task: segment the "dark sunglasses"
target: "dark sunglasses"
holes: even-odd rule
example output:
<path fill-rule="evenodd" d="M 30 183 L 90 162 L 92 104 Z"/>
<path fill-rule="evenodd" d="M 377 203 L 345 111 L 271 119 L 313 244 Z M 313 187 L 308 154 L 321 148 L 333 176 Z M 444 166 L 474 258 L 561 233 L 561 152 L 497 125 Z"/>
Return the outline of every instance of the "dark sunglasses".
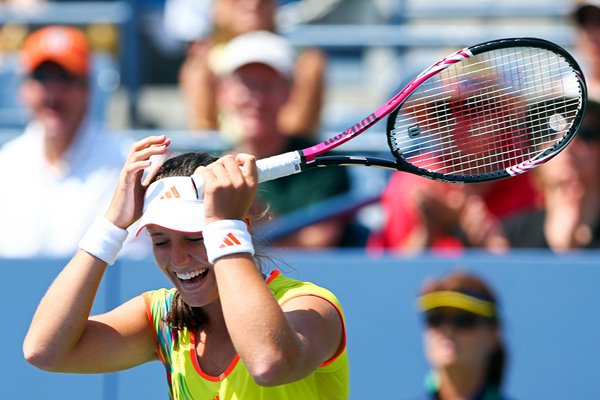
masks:
<path fill-rule="evenodd" d="M 83 82 L 82 78 L 75 76 L 63 69 L 57 68 L 48 69 L 46 68 L 37 68 L 30 74 L 30 78 L 38 82 L 43 83 L 52 83 L 50 82 L 70 84 Z"/>
<path fill-rule="evenodd" d="M 445 324 L 461 329 L 469 329 L 486 322 L 486 319 L 475 314 L 466 312 L 450 313 L 446 313 L 433 311 L 425 314 L 425 322 L 428 327 L 433 328 L 438 328 Z"/>

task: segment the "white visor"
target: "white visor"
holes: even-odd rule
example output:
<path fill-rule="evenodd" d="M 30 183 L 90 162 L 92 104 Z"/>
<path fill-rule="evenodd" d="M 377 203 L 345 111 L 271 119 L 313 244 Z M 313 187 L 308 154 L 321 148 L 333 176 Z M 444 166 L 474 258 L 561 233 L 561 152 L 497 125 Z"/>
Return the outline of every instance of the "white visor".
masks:
<path fill-rule="evenodd" d="M 292 78 L 294 67 L 294 53 L 290 42 L 282 36 L 266 31 L 253 31 L 236 37 L 220 50 L 216 50 L 212 52 L 209 61 L 214 72 L 221 76 L 226 76 L 231 74 L 238 69 L 246 65 L 256 63 L 267 65 L 286 78 Z"/>
<path fill-rule="evenodd" d="M 204 205 L 201 196 L 198 196 L 195 183 L 191 177 L 168 177 L 153 182 L 147 189 L 144 200 L 143 214 L 138 223 L 138 227 L 136 233 L 136 237 L 141 230 L 149 225 L 156 225 L 164 228 L 187 233 L 201 232 L 204 227 Z"/>

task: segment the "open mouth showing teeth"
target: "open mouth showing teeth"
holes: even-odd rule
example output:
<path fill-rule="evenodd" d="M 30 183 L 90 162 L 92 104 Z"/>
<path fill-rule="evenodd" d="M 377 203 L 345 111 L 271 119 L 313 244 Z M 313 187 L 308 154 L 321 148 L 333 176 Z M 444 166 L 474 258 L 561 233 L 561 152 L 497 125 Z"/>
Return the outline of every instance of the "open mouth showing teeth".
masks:
<path fill-rule="evenodd" d="M 186 283 L 191 283 L 196 282 L 204 278 L 208 270 L 207 268 L 202 268 L 204 269 L 200 269 L 193 271 L 182 273 L 179 272 L 175 274 L 178 278 Z"/>

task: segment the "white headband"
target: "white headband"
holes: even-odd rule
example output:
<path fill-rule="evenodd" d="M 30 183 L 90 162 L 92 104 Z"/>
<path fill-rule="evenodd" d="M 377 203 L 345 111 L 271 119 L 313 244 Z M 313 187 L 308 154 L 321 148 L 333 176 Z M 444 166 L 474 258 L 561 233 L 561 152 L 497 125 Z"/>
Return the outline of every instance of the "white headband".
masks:
<path fill-rule="evenodd" d="M 198 196 L 196 185 L 191 177 L 168 177 L 153 182 L 147 189 L 144 200 L 143 214 L 140 219 L 136 235 L 137 236 L 141 230 L 149 225 L 157 225 L 164 228 L 187 233 L 199 232 L 203 230 L 204 226 L 204 205 L 201 196 Z"/>

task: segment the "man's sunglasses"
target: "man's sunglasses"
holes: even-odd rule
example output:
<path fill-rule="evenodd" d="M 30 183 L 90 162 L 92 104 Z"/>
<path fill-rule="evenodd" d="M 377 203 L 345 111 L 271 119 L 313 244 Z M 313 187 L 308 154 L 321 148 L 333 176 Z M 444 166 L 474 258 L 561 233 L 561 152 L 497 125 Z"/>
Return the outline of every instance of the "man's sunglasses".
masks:
<path fill-rule="evenodd" d="M 432 311 L 425 314 L 425 322 L 428 327 L 433 328 L 438 328 L 445 324 L 461 329 L 468 329 L 473 328 L 481 324 L 488 323 L 490 322 L 490 320 L 472 313 L 464 312 L 448 313 L 436 311 Z"/>
<path fill-rule="evenodd" d="M 80 77 L 71 74 L 64 69 L 56 68 L 48 69 L 50 68 L 37 68 L 30 74 L 30 78 L 38 82 L 44 83 L 48 83 L 52 82 L 70 84 L 83 82 L 84 80 Z"/>

